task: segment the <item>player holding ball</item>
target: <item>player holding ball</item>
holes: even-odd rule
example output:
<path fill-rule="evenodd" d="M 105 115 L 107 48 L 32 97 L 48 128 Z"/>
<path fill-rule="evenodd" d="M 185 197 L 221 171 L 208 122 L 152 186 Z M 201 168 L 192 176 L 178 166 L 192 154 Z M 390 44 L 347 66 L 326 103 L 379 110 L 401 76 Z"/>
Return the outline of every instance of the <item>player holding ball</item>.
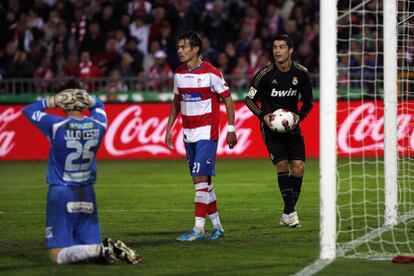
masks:
<path fill-rule="evenodd" d="M 299 219 L 295 207 L 300 195 L 305 165 L 305 146 L 299 123 L 304 120 L 312 108 L 313 95 L 309 73 L 306 68 L 292 61 L 293 42 L 288 35 L 278 35 L 273 41 L 273 53 L 274 61 L 260 69 L 254 78 L 245 101 L 248 107 L 260 120 L 262 135 L 271 159 L 276 168 L 278 175 L 278 183 L 284 202 L 284 209 L 280 219 L 280 226 L 300 227 Z M 286 127 L 284 132 L 276 132 L 274 123 L 275 117 L 274 111 L 284 109 L 292 113 L 294 117 L 293 124 Z M 298 108 L 299 94 L 303 103 L 300 109 Z M 257 105 L 257 101 L 261 101 L 261 106 Z"/>

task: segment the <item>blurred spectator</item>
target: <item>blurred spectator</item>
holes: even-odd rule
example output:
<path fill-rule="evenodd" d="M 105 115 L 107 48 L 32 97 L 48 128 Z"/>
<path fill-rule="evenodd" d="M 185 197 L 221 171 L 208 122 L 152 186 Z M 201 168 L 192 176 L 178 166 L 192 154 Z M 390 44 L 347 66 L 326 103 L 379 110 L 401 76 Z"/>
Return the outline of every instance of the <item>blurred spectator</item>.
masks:
<path fill-rule="evenodd" d="M 302 36 L 297 30 L 296 22 L 292 20 L 286 20 L 284 24 L 284 33 L 288 35 L 293 40 L 294 44 L 294 48 L 297 49 L 300 45 L 302 41 Z"/>
<path fill-rule="evenodd" d="M 127 38 L 123 29 L 117 29 L 115 33 L 115 39 L 116 41 L 115 48 L 118 53 L 118 54 L 122 54 L 125 50 L 126 42 L 127 42 Z"/>
<path fill-rule="evenodd" d="M 227 53 L 221 52 L 219 54 L 218 52 L 217 67 L 222 73 L 226 75 L 231 73 L 231 71 L 229 65 L 229 60 L 226 54 Z"/>
<path fill-rule="evenodd" d="M 152 10 L 152 5 L 149 1 L 143 0 L 133 0 L 128 2 L 128 13 L 129 15 L 140 14 L 145 15 L 150 14 L 151 8 Z"/>
<path fill-rule="evenodd" d="M 89 27 L 89 30 L 79 49 L 80 52 L 87 51 L 89 52 L 92 57 L 93 57 L 100 52 L 102 52 L 105 48 L 105 36 L 101 31 L 99 24 L 96 22 L 92 22 Z"/>
<path fill-rule="evenodd" d="M 136 38 L 138 42 L 137 48 L 141 51 L 145 56 L 148 52 L 149 28 L 146 24 L 144 18 L 145 17 L 141 14 L 137 14 L 139 15 L 136 15 L 135 20 L 130 24 L 129 28 L 130 34 L 131 36 Z"/>
<path fill-rule="evenodd" d="M 201 52 L 202 59 L 211 63 L 215 66 L 217 65 L 217 53 L 215 49 L 211 47 L 210 41 L 208 37 L 204 36 L 202 39 L 202 54 Z"/>
<path fill-rule="evenodd" d="M 51 10 L 49 13 L 49 18 L 44 27 L 45 37 L 45 41 L 46 39 L 47 43 L 50 43 L 56 35 L 56 34 L 58 30 L 58 26 L 61 20 L 61 19 L 58 12 L 55 10 Z"/>
<path fill-rule="evenodd" d="M 250 82 L 249 78 L 247 78 L 248 74 L 251 73 L 250 67 L 248 63 L 246 58 L 244 56 L 240 56 L 237 61 L 237 63 L 232 72 L 233 78 L 231 84 L 232 88 L 238 90 L 242 89 L 246 89 Z"/>
<path fill-rule="evenodd" d="M 52 60 L 52 68 L 53 72 L 59 73 L 60 72 L 65 72 L 65 67 L 67 62 L 66 58 L 67 56 L 65 52 L 63 43 L 59 43 L 54 45 Z"/>
<path fill-rule="evenodd" d="M 119 71 L 115 69 L 110 71 L 109 76 L 108 82 L 104 89 L 107 93 L 107 98 L 106 100 L 110 102 L 116 102 L 117 100 L 117 95 L 116 97 L 117 92 L 124 92 L 128 90 L 128 88 L 121 77 L 121 75 Z"/>
<path fill-rule="evenodd" d="M 155 53 L 156 53 L 161 50 L 161 49 L 160 45 L 158 41 L 153 41 L 150 46 L 150 53 L 144 56 L 143 63 L 143 68 L 145 72 L 149 72 L 153 65 L 155 61 L 155 56 L 154 58 Z"/>
<path fill-rule="evenodd" d="M 110 37 L 106 40 L 105 46 L 105 50 L 98 53 L 94 56 L 92 58 L 92 62 L 99 67 L 100 75 L 102 76 L 106 76 L 108 75 L 110 70 L 114 69 L 119 62 L 120 60 L 120 56 L 116 50 L 116 41 L 114 38 Z"/>
<path fill-rule="evenodd" d="M 87 21 L 86 16 L 83 11 L 82 8 L 79 7 L 75 9 L 74 14 L 74 20 L 71 25 L 71 36 L 73 37 L 74 41 L 78 47 L 81 43 L 82 43 L 85 37 L 87 29 Z"/>
<path fill-rule="evenodd" d="M 160 92 L 172 89 L 172 81 L 173 73 L 166 61 L 166 53 L 161 50 L 155 53 L 154 56 L 155 60 L 153 65 L 150 69 L 147 75 L 148 77 L 147 88 L 150 90 L 154 90 Z"/>
<path fill-rule="evenodd" d="M 202 14 L 201 19 L 201 30 L 204 34 L 205 38 L 209 39 L 209 43 L 213 47 L 217 49 L 223 48 L 225 43 L 227 39 L 227 34 L 232 32 L 232 27 L 229 23 L 227 11 L 225 9 L 224 2 L 221 0 L 216 0 L 213 2 L 206 2 L 205 6 L 206 12 Z M 216 57 L 212 60 L 216 61 Z M 204 57 L 208 57 L 205 54 Z"/>
<path fill-rule="evenodd" d="M 124 32 L 126 36 L 126 37 L 130 37 L 130 30 L 129 32 L 130 27 L 129 27 L 131 23 L 131 17 L 127 14 L 123 14 L 121 18 L 120 27 Z"/>
<path fill-rule="evenodd" d="M 316 62 L 312 47 L 310 44 L 304 43 L 306 44 L 301 44 L 297 50 L 296 56 L 296 60 L 302 65 L 307 68 L 310 72 L 314 72 L 316 67 Z"/>
<path fill-rule="evenodd" d="M 241 30 L 240 37 L 236 44 L 236 49 L 238 57 L 239 56 L 246 55 L 250 47 L 251 39 L 253 38 L 254 34 L 255 31 L 253 26 L 248 24 L 245 25 L 244 24 Z"/>
<path fill-rule="evenodd" d="M 261 56 L 266 54 L 262 47 L 262 43 L 260 39 L 261 38 L 254 38 L 252 42 L 248 55 L 248 60 L 251 67 L 256 67 L 257 64 L 260 57 Z"/>
<path fill-rule="evenodd" d="M 17 49 L 17 41 L 13 41 L 8 43 L 6 47 L 4 56 L 0 62 L 1 66 L 0 67 L 4 67 L 5 74 L 4 74 L 6 78 L 29 78 L 33 76 L 34 68 L 33 64 L 28 58 L 26 52 Z"/>
<path fill-rule="evenodd" d="M 65 23 L 63 22 L 59 22 L 57 25 L 56 30 L 54 34 L 53 43 L 55 45 L 59 43 L 62 43 L 65 50 L 65 52 L 72 52 L 70 53 L 76 52 L 76 49 L 69 49 L 69 43 L 68 45 L 69 37 L 69 36 L 67 32 L 67 27 Z"/>
<path fill-rule="evenodd" d="M 132 57 L 133 61 L 131 65 L 131 66 L 135 72 L 141 72 L 144 70 L 143 67 L 143 61 L 144 57 L 142 53 L 137 49 L 137 43 L 135 38 L 130 38 L 127 43 L 126 48 L 126 53 L 127 53 Z"/>
<path fill-rule="evenodd" d="M 231 72 L 236 64 L 237 60 L 237 54 L 235 44 L 232 42 L 228 42 L 225 47 L 225 52 L 229 61 L 228 67 L 229 65 L 229 71 Z"/>
<path fill-rule="evenodd" d="M 283 20 L 280 14 L 280 8 L 276 6 L 277 5 L 270 3 L 267 7 L 266 12 L 266 16 L 264 21 L 268 29 L 269 33 L 269 35 L 274 36 L 278 34 L 281 30 L 283 25 Z"/>
<path fill-rule="evenodd" d="M 198 16 L 191 6 L 191 2 L 186 0 L 176 0 L 176 2 L 174 6 L 174 11 L 172 19 L 172 22 L 174 22 L 174 30 L 175 28 L 174 34 L 177 35 L 182 33 L 188 30 L 196 30 L 198 26 L 196 26 L 196 22 L 200 21 L 199 20 Z"/>
<path fill-rule="evenodd" d="M 121 61 L 117 69 L 122 77 L 124 77 L 128 78 L 136 76 L 138 72 L 136 71 L 132 65 L 134 61 L 134 60 L 131 55 L 127 52 L 126 52 L 122 54 L 122 55 Z"/>
<path fill-rule="evenodd" d="M 51 69 L 51 60 L 49 56 L 45 56 L 41 62 L 40 67 L 37 68 L 34 73 L 34 79 L 36 79 L 36 88 L 38 91 L 45 92 L 50 91 L 50 85 L 51 81 L 54 77 L 54 73 Z"/>
<path fill-rule="evenodd" d="M 98 22 L 101 29 L 102 33 L 109 34 L 110 32 L 114 32 L 119 25 L 119 19 L 114 18 L 114 10 L 113 6 L 109 3 L 106 3 L 103 8 L 101 13 L 99 15 L 97 21 Z"/>
<path fill-rule="evenodd" d="M 179 66 L 180 63 L 177 57 L 176 50 L 176 43 L 175 39 L 172 34 L 171 29 L 171 24 L 167 21 L 162 21 L 160 25 L 160 32 L 156 40 L 158 41 L 162 49 L 166 52 L 167 56 L 167 61 L 171 68 L 175 68 Z"/>
<path fill-rule="evenodd" d="M 78 78 L 89 79 L 99 76 L 100 72 L 98 67 L 92 63 L 90 56 L 90 53 L 87 51 L 85 51 L 81 53 L 80 60 L 81 61 L 78 67 Z"/>
<path fill-rule="evenodd" d="M 79 69 L 78 58 L 76 54 L 69 54 L 67 60 L 67 62 L 64 69 L 65 75 L 65 76 L 70 77 L 78 77 L 79 75 L 78 70 L 79 72 Z"/>
<path fill-rule="evenodd" d="M 153 21 L 150 25 L 150 29 L 149 40 L 151 42 L 157 38 L 159 36 L 160 32 L 161 25 L 163 21 L 165 18 L 165 9 L 162 7 L 156 7 L 153 11 L 152 13 Z"/>
<path fill-rule="evenodd" d="M 255 75 L 261 68 L 267 65 L 270 61 L 270 59 L 268 55 L 266 54 L 264 54 L 260 56 L 259 57 L 255 66 L 253 67 L 251 67 L 250 66 L 248 75 L 251 76 Z"/>

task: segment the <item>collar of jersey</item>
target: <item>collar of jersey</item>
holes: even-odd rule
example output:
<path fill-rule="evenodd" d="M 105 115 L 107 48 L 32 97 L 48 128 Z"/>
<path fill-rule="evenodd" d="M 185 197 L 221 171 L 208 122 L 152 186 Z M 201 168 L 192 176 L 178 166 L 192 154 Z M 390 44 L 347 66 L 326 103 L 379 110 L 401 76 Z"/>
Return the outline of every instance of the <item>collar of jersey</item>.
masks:
<path fill-rule="evenodd" d="M 200 65 L 191 70 L 187 67 L 187 71 L 191 73 L 193 73 L 198 70 L 205 64 L 204 61 L 203 61 Z"/>
<path fill-rule="evenodd" d="M 78 121 L 80 121 L 84 120 L 85 117 L 81 118 L 77 118 L 72 116 L 69 116 L 69 118 L 74 119 Z"/>

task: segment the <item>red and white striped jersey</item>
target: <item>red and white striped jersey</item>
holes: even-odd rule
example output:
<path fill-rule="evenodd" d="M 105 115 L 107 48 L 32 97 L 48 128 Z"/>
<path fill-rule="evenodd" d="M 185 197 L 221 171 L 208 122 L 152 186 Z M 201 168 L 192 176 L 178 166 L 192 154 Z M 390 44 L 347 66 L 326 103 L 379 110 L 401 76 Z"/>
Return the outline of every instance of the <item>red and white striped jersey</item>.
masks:
<path fill-rule="evenodd" d="M 174 76 L 174 92 L 179 98 L 181 107 L 184 141 L 192 143 L 201 140 L 218 140 L 219 129 L 220 99 L 230 96 L 231 92 L 229 87 L 226 83 L 220 71 L 208 62 L 203 62 L 200 66 L 195 68 L 191 71 L 184 65 L 178 67 Z"/>

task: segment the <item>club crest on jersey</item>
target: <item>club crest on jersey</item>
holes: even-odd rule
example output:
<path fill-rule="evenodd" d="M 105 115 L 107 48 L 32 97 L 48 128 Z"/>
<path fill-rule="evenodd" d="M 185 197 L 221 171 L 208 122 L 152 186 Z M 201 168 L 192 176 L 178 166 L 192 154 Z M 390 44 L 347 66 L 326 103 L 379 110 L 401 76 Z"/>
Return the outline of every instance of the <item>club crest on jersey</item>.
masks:
<path fill-rule="evenodd" d="M 298 83 L 298 79 L 295 75 L 295 77 L 293 77 L 292 82 L 293 85 L 297 85 Z"/>
<path fill-rule="evenodd" d="M 254 87 L 250 87 L 250 88 L 247 95 L 249 98 L 253 99 L 255 95 L 257 92 L 257 91 Z"/>
<path fill-rule="evenodd" d="M 197 80 L 197 84 L 200 88 L 201 84 L 202 80 L 203 79 L 199 78 Z"/>

